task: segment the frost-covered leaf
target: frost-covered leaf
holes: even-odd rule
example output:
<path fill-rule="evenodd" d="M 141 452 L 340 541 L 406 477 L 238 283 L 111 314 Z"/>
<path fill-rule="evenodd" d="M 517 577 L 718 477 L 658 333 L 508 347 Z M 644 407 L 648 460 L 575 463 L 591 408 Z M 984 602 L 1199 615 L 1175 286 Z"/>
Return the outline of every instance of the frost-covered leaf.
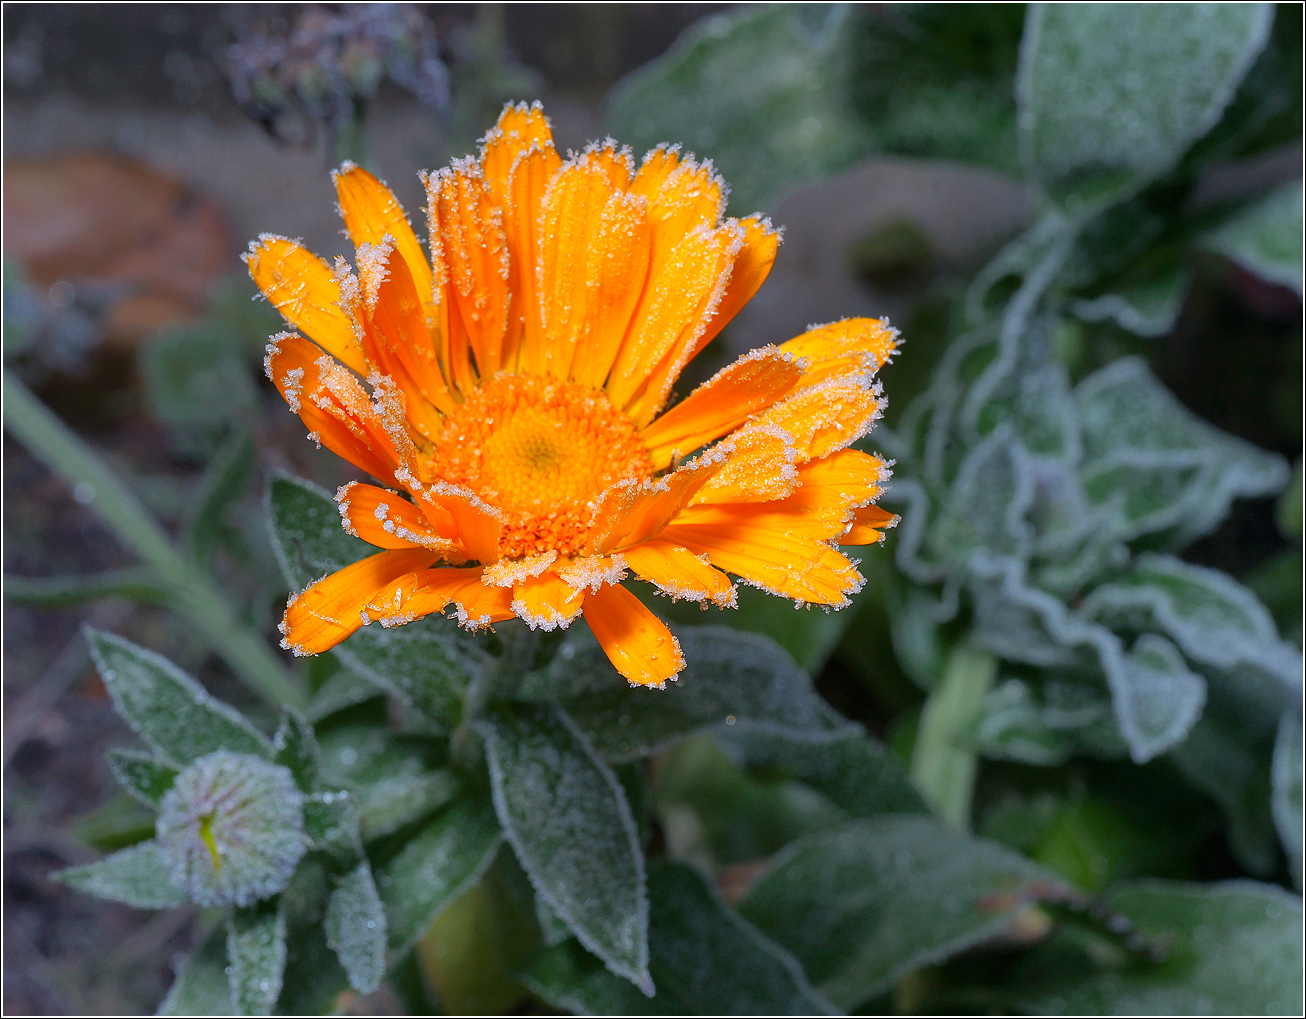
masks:
<path fill-rule="evenodd" d="M 159 1015 L 196 1016 L 229 1016 L 235 1014 L 227 971 L 228 967 L 226 925 L 220 923 L 213 929 L 205 940 L 183 964 L 159 1009 Z"/>
<path fill-rule="evenodd" d="M 1272 758 L 1272 814 L 1296 884 L 1300 891 L 1303 881 L 1303 728 L 1300 710 L 1291 707 L 1282 716 Z"/>
<path fill-rule="evenodd" d="M 400 853 L 378 870 L 375 877 L 377 888 L 386 911 L 388 940 L 393 954 L 400 957 L 428 927 L 443 908 L 478 879 L 492 860 L 500 844 L 501 832 L 490 803 L 464 797 L 431 821 L 405 845 Z"/>
<path fill-rule="evenodd" d="M 867 735 L 852 735 L 826 742 L 814 743 L 784 734 L 764 731 L 740 731 L 733 728 L 717 734 L 721 744 L 746 768 L 771 778 L 794 779 L 809 786 L 851 817 L 870 817 L 892 813 L 924 813 L 928 809 L 900 764 L 882 743 Z"/>
<path fill-rule="evenodd" d="M 1112 685 L 1118 718 L 1129 722 L 1128 728 L 1121 727 L 1136 763 L 1146 761 L 1180 742 L 1200 715 L 1206 699 L 1206 684 L 1204 678 L 1190 670 L 1179 651 L 1168 640 L 1153 634 L 1143 634 L 1121 658 L 1118 669 L 1108 668 L 1108 677 Z"/>
<path fill-rule="evenodd" d="M 1036 952 L 1025 965 L 1031 979 L 1019 999 L 1020 1010 L 1046 1014 L 1099 1015 L 1295 1015 L 1302 1011 L 1302 900 L 1275 886 L 1240 880 L 1208 885 L 1142 880 L 1118 885 L 1106 893 L 1105 906 L 1129 919 L 1146 939 L 1165 947 L 1165 959 L 1158 964 L 1129 960 L 1121 963 L 1083 967 L 1090 971 L 1067 981 Z"/>
<path fill-rule="evenodd" d="M 680 863 L 662 861 L 650 867 L 650 971 L 658 991 L 651 999 L 609 972 L 572 940 L 544 952 L 524 977 L 529 987 L 553 1006 L 581 1014 L 614 1015 L 752 1015 L 829 1014 L 830 1006 L 812 989 L 796 960 L 722 903 L 716 893 L 697 872 Z"/>
<path fill-rule="evenodd" d="M 105 755 L 115 778 L 126 791 L 146 806 L 155 807 L 172 785 L 178 773 L 176 769 L 159 761 L 152 755 L 121 748 L 111 748 Z"/>
<path fill-rule="evenodd" d="M 379 780 L 359 789 L 362 838 L 368 842 L 391 833 L 449 803 L 460 791 L 460 783 L 451 771 L 442 769 L 418 774 L 401 774 Z"/>
<path fill-rule="evenodd" d="M 362 855 L 361 819 L 357 797 L 345 790 L 321 790 L 305 796 L 303 803 L 305 833 L 315 848 L 326 853 L 339 864 L 348 864 Z"/>
<path fill-rule="evenodd" d="M 1177 548 L 1212 529 L 1227 513 L 1233 498 L 1260 496 L 1276 492 L 1287 480 L 1287 467 L 1282 459 L 1215 429 L 1182 406 L 1150 372 L 1140 359 L 1126 358 L 1114 362 L 1082 381 L 1074 392 L 1084 434 L 1084 486 L 1090 500 L 1110 512 L 1116 536 L 1124 541 L 1158 533 Z"/>
<path fill-rule="evenodd" d="M 1171 169 L 1192 143 L 1213 127 L 1266 40 L 1272 15 L 1269 4 L 1220 4 L 1197 8 L 1171 4 L 1095 5 L 1032 5 L 1027 21 L 1017 80 L 1020 140 L 1027 165 L 1048 194 L 1071 211 L 1087 211 L 1121 200 Z"/>
<path fill-rule="evenodd" d="M 99 672 L 113 700 L 116 710 L 139 736 L 172 764 L 185 765 L 217 749 L 269 758 L 272 753 L 269 741 L 234 709 L 210 696 L 198 683 L 165 658 L 113 635 L 87 628 L 85 635 Z"/>
<path fill-rule="evenodd" d="M 169 870 L 158 843 L 150 840 L 120 851 L 92 864 L 66 869 L 53 873 L 51 877 L 83 892 L 140 908 L 158 909 L 179 906 L 188 901 L 186 896 L 173 885 L 169 878 Z"/>
<path fill-rule="evenodd" d="M 526 696 L 557 697 L 597 751 L 610 760 L 624 761 L 643 757 L 706 726 L 725 725 L 803 735 L 810 739 L 829 739 L 848 726 L 815 693 L 809 676 L 770 638 L 725 627 L 705 626 L 676 628 L 687 665 L 677 681 L 661 691 L 632 686 L 617 673 L 588 631 L 572 633 L 560 644 L 554 662 L 523 689 Z"/>
<path fill-rule="evenodd" d="M 275 1011 L 285 1015 L 332 1015 L 341 1010 L 342 998 L 349 990 L 348 978 L 335 953 L 327 944 L 324 922 L 332 885 L 324 861 L 311 855 L 304 862 L 279 900 L 286 922 L 286 957 L 282 992 Z"/>
<path fill-rule="evenodd" d="M 378 625 L 366 626 L 332 651 L 348 669 L 385 691 L 401 698 L 438 726 L 448 729 L 458 722 L 459 699 L 468 681 L 487 663 L 487 656 L 452 621 L 436 616 L 390 630 Z M 298 479 L 278 475 L 270 481 L 266 498 L 272 541 L 288 583 L 296 591 L 379 550 L 343 531 L 337 505 L 326 493 Z"/>
<path fill-rule="evenodd" d="M 229 918 L 227 936 L 227 953 L 229 964 L 230 993 L 238 1015 L 269 1015 L 280 994 L 286 959 L 286 921 L 278 903 L 274 901 L 234 910 Z"/>
<path fill-rule="evenodd" d="M 1191 283 L 1191 272 L 1181 262 L 1176 262 L 1142 278 L 1122 281 L 1097 295 L 1072 302 L 1070 308 L 1077 318 L 1090 323 L 1110 323 L 1141 336 L 1152 337 L 1162 336 L 1170 330 L 1178 316 Z"/>
<path fill-rule="evenodd" d="M 609 120 L 615 134 L 633 145 L 637 153 L 669 139 L 714 160 L 733 186 L 732 207 L 746 213 L 769 205 L 789 186 L 848 164 L 867 150 L 867 136 L 849 105 L 850 62 L 847 9 L 833 4 L 780 4 L 714 16 L 688 32 L 666 55 L 627 78 L 614 91 L 609 103 Z"/>
<path fill-rule="evenodd" d="M 477 728 L 485 740 L 496 811 L 507 836 L 537 892 L 568 925 L 586 947 L 600 957 L 612 971 L 644 989 L 648 987 L 647 904 L 643 856 L 634 819 L 619 782 L 574 723 L 557 707 L 547 704 L 521 704 L 504 707 L 478 721 Z"/>
<path fill-rule="evenodd" d="M 312 727 L 303 716 L 293 709 L 285 709 L 278 729 L 273 739 L 274 762 L 287 768 L 291 773 L 299 789 L 306 794 L 316 791 L 320 785 L 321 755 Z"/>
<path fill-rule="evenodd" d="M 1303 290 L 1302 262 L 1303 254 L 1303 187 L 1301 179 L 1284 185 L 1258 201 L 1236 212 L 1202 238 L 1205 246 L 1222 254 L 1264 279 L 1294 288 L 1300 296 Z"/>
<path fill-rule="evenodd" d="M 1115 725 L 1109 693 L 1099 686 L 1085 682 L 1048 681 L 1037 690 L 1021 679 L 1008 678 L 999 683 L 986 697 L 974 738 L 977 749 L 985 756 L 1047 767 L 1061 764 L 1077 754 L 1088 752 L 1105 756 L 1118 756 L 1126 752 Z"/>
<path fill-rule="evenodd" d="M 328 945 L 335 951 L 355 990 L 364 994 L 374 992 L 384 975 L 387 938 L 385 912 L 374 882 L 370 864 L 365 860 L 338 880 L 329 897 L 325 918 L 325 928 Z"/>
<path fill-rule="evenodd" d="M 1023 559 L 1028 557 L 1032 538 L 1031 530 L 1025 517 L 1033 498 L 1033 476 L 1028 457 L 1007 426 L 1001 426 L 968 453 L 928 533 L 927 544 L 938 558 L 961 565 L 974 553 L 981 550 L 992 555 L 1008 555 Z"/>
<path fill-rule="evenodd" d="M 1302 661 L 1295 648 L 1280 640 L 1272 617 L 1250 591 L 1219 571 L 1188 564 L 1172 556 L 1145 554 L 1136 557 L 1127 573 L 1097 588 L 1086 597 L 1082 613 L 1116 630 L 1157 631 L 1166 634 L 1194 662 L 1228 671 L 1250 665 L 1279 680 L 1288 689 L 1300 688 Z"/>
<path fill-rule="evenodd" d="M 305 711 L 308 720 L 315 723 L 335 713 L 381 695 L 382 691 L 376 684 L 362 678 L 349 668 L 340 668 L 324 682 L 312 696 Z"/>
<path fill-rule="evenodd" d="M 1009 929 L 1016 914 L 1033 902 L 1075 895 L 1062 880 L 1002 846 L 968 836 L 932 817 L 893 816 L 853 822 L 794 843 L 780 852 L 740 905 L 742 915 L 798 958 L 815 987 L 840 1007 L 852 1008 L 886 990 L 909 973 L 994 938 Z"/>
<path fill-rule="evenodd" d="M 252 437 L 248 429 L 241 427 L 216 453 L 206 470 L 198 491 L 188 506 L 181 530 L 187 537 L 192 555 L 200 562 L 205 562 L 222 537 L 228 513 L 248 490 L 257 469 L 258 461 Z"/>

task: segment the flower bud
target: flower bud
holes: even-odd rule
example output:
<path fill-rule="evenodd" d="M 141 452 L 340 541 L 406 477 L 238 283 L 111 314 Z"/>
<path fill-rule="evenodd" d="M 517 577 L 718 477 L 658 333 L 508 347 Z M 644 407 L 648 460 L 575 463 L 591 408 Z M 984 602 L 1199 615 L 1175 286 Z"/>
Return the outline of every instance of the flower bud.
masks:
<path fill-rule="evenodd" d="M 202 906 L 246 905 L 284 890 L 309 843 L 304 832 L 303 797 L 288 769 L 250 755 L 218 751 L 198 759 L 181 772 L 161 802 L 156 835 L 169 865 L 171 882 Z"/>

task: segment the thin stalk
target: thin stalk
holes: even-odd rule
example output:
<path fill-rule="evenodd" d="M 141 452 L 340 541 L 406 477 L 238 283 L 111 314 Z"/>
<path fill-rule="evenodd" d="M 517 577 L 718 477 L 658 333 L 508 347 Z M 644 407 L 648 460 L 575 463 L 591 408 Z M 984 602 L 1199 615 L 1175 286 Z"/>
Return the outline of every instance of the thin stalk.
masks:
<path fill-rule="evenodd" d="M 76 500 L 90 506 L 118 538 L 156 572 L 158 581 L 174 596 L 170 607 L 188 619 L 211 647 L 252 691 L 275 705 L 305 706 L 305 695 L 299 684 L 263 640 L 242 625 L 203 567 L 181 554 L 158 523 L 100 457 L 6 370 L 3 379 L 3 414 L 5 428 L 50 469 L 72 487 Z"/>
<path fill-rule="evenodd" d="M 959 644 L 949 655 L 938 684 L 928 698 L 922 713 L 911 765 L 911 775 L 923 796 L 940 817 L 960 827 L 968 824 L 977 766 L 977 757 L 971 742 L 983 701 L 995 678 L 996 662 L 992 656 L 967 644 Z"/>

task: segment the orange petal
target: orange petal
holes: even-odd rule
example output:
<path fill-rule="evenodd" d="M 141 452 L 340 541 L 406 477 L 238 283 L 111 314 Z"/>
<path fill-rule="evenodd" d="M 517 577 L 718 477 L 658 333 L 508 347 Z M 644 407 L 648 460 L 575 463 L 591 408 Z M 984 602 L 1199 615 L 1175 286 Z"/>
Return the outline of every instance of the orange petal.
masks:
<path fill-rule="evenodd" d="M 897 334 L 884 319 L 852 318 L 817 327 L 781 345 L 782 349 L 808 361 L 803 383 L 808 384 L 861 371 L 873 374 L 889 360 L 897 346 Z"/>
<path fill-rule="evenodd" d="M 281 626 L 284 647 L 299 655 L 321 653 L 335 646 L 364 625 L 363 613 L 378 591 L 406 573 L 428 567 L 437 558 L 435 553 L 422 549 L 406 549 L 378 553 L 332 574 L 312 585 L 288 603 Z"/>
<path fill-rule="evenodd" d="M 728 577 L 682 547 L 666 541 L 651 540 L 623 549 L 622 557 L 637 576 L 653 584 L 676 600 L 685 599 L 700 602 L 710 601 L 719 607 L 733 607 L 736 603 L 735 589 Z"/>
<path fill-rule="evenodd" d="M 604 208 L 614 191 L 606 170 L 594 159 L 578 158 L 565 163 L 555 175 L 544 197 L 537 241 L 537 262 L 540 285 L 540 311 L 543 328 L 541 343 L 523 351 L 522 370 L 563 379 L 569 376 L 575 349 L 587 326 L 587 267 Z"/>
<path fill-rule="evenodd" d="M 745 520 L 725 520 L 700 526 L 691 526 L 678 521 L 664 529 L 663 538 L 681 545 L 693 553 L 706 555 L 714 565 L 774 594 L 807 603 L 844 607 L 849 602 L 848 595 L 859 590 L 864 582 L 851 561 L 823 542 L 774 526 L 758 525 Z"/>
<path fill-rule="evenodd" d="M 637 483 L 631 482 L 616 485 L 604 492 L 600 499 L 591 524 L 589 551 L 604 554 L 654 536 L 685 507 L 699 490 L 722 466 L 726 458 L 724 453 L 708 452 L 669 474 Z"/>
<path fill-rule="evenodd" d="M 440 237 L 442 254 L 449 275 L 445 293 L 450 294 L 462 332 L 466 337 L 481 377 L 490 377 L 500 369 L 509 305 L 509 257 L 501 209 L 494 204 L 475 160 L 463 159 L 425 179 Z M 465 392 L 472 379 L 457 377 L 465 371 L 460 351 L 452 348 L 459 342 L 454 323 L 449 355 L 458 387 Z"/>
<path fill-rule="evenodd" d="M 253 280 L 263 294 L 294 328 L 303 332 L 329 354 L 362 376 L 369 374 L 369 368 L 353 324 L 341 305 L 341 293 L 339 285 L 328 265 L 297 242 L 264 233 L 243 257 Z"/>
<path fill-rule="evenodd" d="M 533 629 L 539 628 L 547 632 L 559 627 L 567 627 L 581 612 L 585 593 L 572 587 L 554 572 L 548 572 L 538 576 L 525 578 L 513 586 L 512 611 Z"/>
<path fill-rule="evenodd" d="M 358 482 L 349 482 L 337 491 L 336 499 L 346 532 L 378 547 L 390 549 L 423 548 L 447 556 L 455 548 L 450 536 L 439 534 L 417 507 L 396 493 Z"/>
<path fill-rule="evenodd" d="M 416 450 L 404 428 L 401 404 L 398 411 L 383 399 L 373 402 L 355 376 L 303 337 L 288 332 L 271 338 L 265 363 L 267 375 L 308 428 L 311 437 L 366 472 L 386 482 L 397 485 L 396 471 L 406 470 L 416 461 Z"/>
<path fill-rule="evenodd" d="M 337 191 L 340 209 L 347 230 L 356 248 L 366 245 L 380 245 L 387 237 L 391 238 L 395 250 L 405 263 L 420 301 L 424 318 L 434 321 L 437 315 L 431 267 L 402 207 L 388 187 L 365 169 L 347 161 L 333 175 Z"/>
<path fill-rule="evenodd" d="M 802 368 L 796 358 L 771 345 L 752 351 L 719 372 L 682 401 L 651 423 L 642 433 L 655 467 L 661 469 L 678 456 L 686 455 L 737 428 L 754 415 L 772 404 L 794 386 L 802 375 Z"/>
<path fill-rule="evenodd" d="M 726 182 L 715 172 L 710 161 L 700 164 L 691 157 L 681 160 L 673 149 L 655 150 L 644 158 L 649 171 L 646 175 L 644 165 L 630 187 L 650 201 L 650 217 L 654 224 L 655 265 L 659 262 L 659 253 L 672 251 L 680 240 L 699 227 L 713 228 L 718 224 L 725 207 Z M 660 176 L 661 180 L 654 192 L 650 186 Z M 671 158 L 677 161 L 666 173 Z M 655 161 L 649 166 L 650 156 Z"/>
<path fill-rule="evenodd" d="M 876 388 L 869 387 L 864 376 L 859 374 L 828 379 L 791 395 L 758 416 L 756 423 L 777 425 L 793 436 L 798 463 L 817 458 L 850 445 L 865 435 L 879 416 L 883 405 Z"/>
<path fill-rule="evenodd" d="M 370 361 L 381 374 L 390 376 L 404 395 L 407 419 L 428 439 L 437 440 L 443 429 L 443 414 L 451 413 L 456 405 L 440 370 L 424 311 L 406 263 L 386 242 L 378 246 L 364 245 L 359 249 L 357 258 L 361 281 L 366 298 L 363 302 L 365 322 L 364 347 Z"/>
<path fill-rule="evenodd" d="M 744 231 L 743 243 L 734 263 L 729 283 L 714 314 L 690 354 L 690 360 L 704 349 L 753 297 L 767 278 L 775 260 L 782 232 L 772 226 L 768 217 L 752 216 L 739 221 Z"/>
<path fill-rule="evenodd" d="M 597 388 L 603 387 L 617 356 L 646 283 L 651 253 L 651 235 L 645 200 L 633 193 L 617 191 L 608 199 L 588 251 L 586 282 L 587 327 L 579 343 L 571 370 L 572 380 Z"/>
<path fill-rule="evenodd" d="M 468 560 L 493 564 L 498 558 L 498 549 L 501 527 L 498 511 L 484 503 L 473 492 L 442 482 L 436 482 L 414 492 L 416 505 L 427 518 L 438 533 L 451 537 Z"/>
<path fill-rule="evenodd" d="M 451 603 L 455 605 L 460 624 L 470 629 L 480 628 L 513 616 L 510 605 L 511 593 L 507 588 L 488 587 L 481 582 L 481 568 L 441 568 L 415 571 L 400 577 L 379 591 L 366 608 L 367 613 L 385 626 L 403 625 L 445 609 Z"/>
<path fill-rule="evenodd" d="M 649 376 L 666 356 L 690 347 L 702 330 L 728 281 L 731 263 L 738 249 L 740 234 L 737 227 L 727 226 L 716 229 L 700 228 L 683 238 L 660 266 L 655 252 L 647 283 L 606 387 L 614 404 L 627 410 L 638 394 L 651 385 Z M 640 424 L 652 419 L 665 397 L 663 378 L 655 387 L 658 391 L 645 398 L 632 416 Z"/>
<path fill-rule="evenodd" d="M 798 480 L 792 438 L 783 430 L 774 426 L 747 426 L 732 435 L 719 446 L 727 451 L 727 462 L 702 486 L 690 504 L 767 502 L 785 498 L 793 492 Z"/>
<path fill-rule="evenodd" d="M 618 584 L 613 584 L 585 595 L 584 615 L 600 645 L 618 672 L 632 684 L 661 687 L 684 668 L 684 659 L 677 640 L 660 620 L 641 603 L 637 597 Z"/>
<path fill-rule="evenodd" d="M 854 511 L 853 522 L 849 529 L 839 540 L 839 544 L 848 546 L 878 543 L 883 540 L 883 531 L 896 526 L 900 518 L 876 506 L 867 506 Z"/>
<path fill-rule="evenodd" d="M 512 171 L 516 161 L 534 145 L 542 149 L 553 147 L 550 124 L 540 103 L 537 101 L 529 105 L 525 103 L 506 104 L 495 126 L 482 140 L 480 161 L 486 184 L 494 204 L 502 207 L 507 204 Z"/>
<path fill-rule="evenodd" d="M 640 168 L 631 182 L 631 190 L 651 201 L 655 199 L 669 176 L 680 165 L 680 144 L 661 143 L 644 155 Z"/>
<path fill-rule="evenodd" d="M 531 147 L 516 160 L 510 173 L 507 203 L 504 207 L 503 222 L 508 245 L 511 301 L 504 343 L 503 365 L 510 370 L 520 370 L 524 359 L 533 359 L 541 341 L 540 299 L 536 268 L 539 256 L 538 235 L 542 204 L 550 181 L 563 163 L 550 142 Z"/>

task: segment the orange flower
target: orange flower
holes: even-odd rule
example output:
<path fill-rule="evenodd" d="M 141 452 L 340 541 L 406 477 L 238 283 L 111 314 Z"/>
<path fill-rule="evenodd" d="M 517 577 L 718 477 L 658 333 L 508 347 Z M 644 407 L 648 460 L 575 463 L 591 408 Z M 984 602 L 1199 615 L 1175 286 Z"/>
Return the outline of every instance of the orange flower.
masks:
<path fill-rule="evenodd" d="M 775 257 L 780 234 L 764 218 L 722 219 L 727 187 L 710 166 L 663 145 L 648 153 L 636 172 L 629 150 L 609 140 L 561 159 L 541 107 L 507 106 L 479 155 L 426 176 L 429 258 L 391 192 L 367 171 L 348 163 L 334 175 L 343 219 L 358 251 L 353 268 L 340 258 L 333 269 L 294 241 L 264 234 L 245 257 L 253 279 L 296 331 L 272 337 L 266 372 L 315 439 L 394 490 L 354 481 L 336 494 L 344 528 L 383 550 L 318 582 L 290 601 L 282 625 L 285 646 L 299 654 L 323 653 L 372 620 L 390 627 L 451 608 L 468 628 L 518 616 L 534 628 L 566 627 L 582 613 L 613 664 L 632 684 L 661 685 L 684 667 L 674 635 L 619 581 L 633 573 L 672 597 L 732 607 L 736 588 L 728 575 L 800 603 L 842 608 L 864 580 L 836 546 L 874 542 L 896 519 L 872 505 L 888 473 L 884 460 L 846 447 L 869 431 L 883 404 L 871 376 L 893 353 L 897 335 L 881 320 L 851 319 L 814 329 L 782 345 L 753 350 L 667 409 L 678 375 L 762 285 Z"/>

